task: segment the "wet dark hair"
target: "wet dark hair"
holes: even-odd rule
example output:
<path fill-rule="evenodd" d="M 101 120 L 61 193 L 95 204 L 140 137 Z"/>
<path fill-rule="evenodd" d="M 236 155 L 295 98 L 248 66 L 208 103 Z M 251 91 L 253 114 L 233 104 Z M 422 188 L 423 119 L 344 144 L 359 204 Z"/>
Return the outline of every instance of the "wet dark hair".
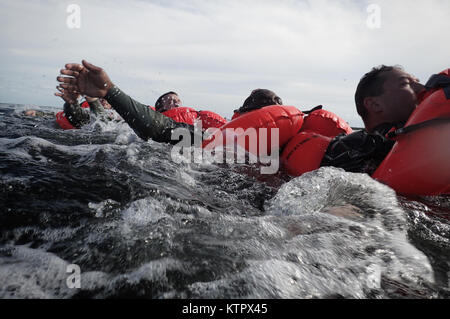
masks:
<path fill-rule="evenodd" d="M 178 96 L 179 95 L 175 92 L 172 91 L 168 92 L 160 96 L 155 103 L 155 107 L 156 111 L 160 112 L 159 111 L 163 106 L 163 98 L 168 95 L 173 94 Z"/>
<path fill-rule="evenodd" d="M 251 94 L 244 102 L 243 106 L 237 111 L 242 114 L 243 113 L 260 108 L 271 105 L 282 105 L 283 103 L 281 98 L 276 95 L 273 91 L 265 89 L 254 89 Z"/>
<path fill-rule="evenodd" d="M 383 85 L 386 79 L 387 78 L 381 74 L 387 72 L 394 70 L 404 70 L 401 66 L 397 65 L 393 66 L 380 65 L 380 66 L 372 68 L 372 70 L 364 75 L 361 79 L 357 87 L 355 94 L 355 100 L 357 111 L 361 118 L 365 121 L 368 115 L 367 110 L 364 105 L 364 99 L 367 97 L 373 97 L 380 96 L 383 92 Z"/>

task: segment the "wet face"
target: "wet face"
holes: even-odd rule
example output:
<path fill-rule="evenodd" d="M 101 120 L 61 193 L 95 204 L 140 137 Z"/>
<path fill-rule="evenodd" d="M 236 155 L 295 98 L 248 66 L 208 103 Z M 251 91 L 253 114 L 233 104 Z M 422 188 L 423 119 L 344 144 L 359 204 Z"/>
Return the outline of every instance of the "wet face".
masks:
<path fill-rule="evenodd" d="M 162 98 L 162 106 L 160 110 L 158 111 L 163 112 L 181 106 L 181 101 L 177 94 L 168 94 Z"/>
<path fill-rule="evenodd" d="M 383 85 L 383 94 L 378 97 L 378 101 L 380 110 L 385 121 L 393 124 L 406 122 L 418 104 L 417 94 L 425 89 L 423 85 L 419 83 L 419 80 L 413 76 L 401 70 L 395 69 L 394 70 L 383 73 L 381 76 L 385 77 L 385 81 Z"/>
<path fill-rule="evenodd" d="M 34 110 L 27 110 L 22 113 L 26 116 L 36 116 L 36 111 Z"/>

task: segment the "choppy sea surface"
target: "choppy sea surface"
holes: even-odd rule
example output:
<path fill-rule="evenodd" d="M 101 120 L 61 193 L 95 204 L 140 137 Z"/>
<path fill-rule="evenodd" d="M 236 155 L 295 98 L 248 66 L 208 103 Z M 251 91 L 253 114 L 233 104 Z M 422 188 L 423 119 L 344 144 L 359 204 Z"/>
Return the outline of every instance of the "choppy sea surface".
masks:
<path fill-rule="evenodd" d="M 79 130 L 64 131 L 56 127 L 54 117 L 22 117 L 23 105 L 0 104 L 0 298 L 290 298 L 450 298 L 450 197 L 405 198 L 366 175 L 350 173 L 328 167 L 291 179 L 284 175 L 260 175 L 258 167 L 241 164 L 175 163 L 170 157 L 172 146 L 139 139 L 125 123 L 95 121 Z M 80 270 L 78 279 L 74 279 L 73 264 Z M 80 288 L 70 285 L 77 282 Z"/>

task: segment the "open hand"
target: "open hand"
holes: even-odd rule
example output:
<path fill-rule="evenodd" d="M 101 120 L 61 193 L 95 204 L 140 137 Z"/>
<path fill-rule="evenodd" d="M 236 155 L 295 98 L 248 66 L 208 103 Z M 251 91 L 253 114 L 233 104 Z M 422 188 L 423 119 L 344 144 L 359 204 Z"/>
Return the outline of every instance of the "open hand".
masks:
<path fill-rule="evenodd" d="M 57 88 L 59 92 L 56 92 L 55 95 L 60 97 L 66 102 L 70 104 L 75 104 L 79 96 L 79 94 L 69 88 L 66 88 L 66 89 L 60 86 L 55 87 Z"/>
<path fill-rule="evenodd" d="M 65 69 L 60 70 L 62 76 L 58 76 L 57 80 L 63 84 L 59 85 L 64 89 L 68 89 L 68 90 L 92 97 L 97 97 L 101 98 L 105 96 L 113 84 L 106 73 L 102 68 L 93 65 L 84 60 L 83 59 L 82 65 L 74 63 L 65 64 Z"/>

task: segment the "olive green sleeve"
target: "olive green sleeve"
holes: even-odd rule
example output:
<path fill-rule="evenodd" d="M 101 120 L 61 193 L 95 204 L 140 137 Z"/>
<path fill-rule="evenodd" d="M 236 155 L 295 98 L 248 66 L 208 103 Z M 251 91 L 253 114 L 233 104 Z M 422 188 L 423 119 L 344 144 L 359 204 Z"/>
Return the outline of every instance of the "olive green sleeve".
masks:
<path fill-rule="evenodd" d="M 96 115 L 100 115 L 105 113 L 105 111 L 102 104 L 101 103 L 99 99 L 96 99 L 96 100 L 89 102 L 88 101 L 89 105 L 90 111 L 94 113 Z"/>
<path fill-rule="evenodd" d="M 64 113 L 66 117 L 69 121 L 74 127 L 79 128 L 84 125 L 89 123 L 90 121 L 90 115 L 88 110 L 84 110 L 78 103 L 73 104 L 65 102 L 64 107 Z"/>
<path fill-rule="evenodd" d="M 109 90 L 105 98 L 117 112 L 128 124 L 135 132 L 139 137 L 145 140 L 151 139 L 155 141 L 175 144 L 179 142 L 179 140 L 172 140 L 172 130 L 179 128 L 184 128 L 188 130 L 191 136 L 191 143 L 193 143 L 195 131 L 193 126 L 183 123 L 179 123 L 164 115 L 151 109 L 151 108 L 136 101 L 123 92 L 117 87 L 115 86 Z"/>

